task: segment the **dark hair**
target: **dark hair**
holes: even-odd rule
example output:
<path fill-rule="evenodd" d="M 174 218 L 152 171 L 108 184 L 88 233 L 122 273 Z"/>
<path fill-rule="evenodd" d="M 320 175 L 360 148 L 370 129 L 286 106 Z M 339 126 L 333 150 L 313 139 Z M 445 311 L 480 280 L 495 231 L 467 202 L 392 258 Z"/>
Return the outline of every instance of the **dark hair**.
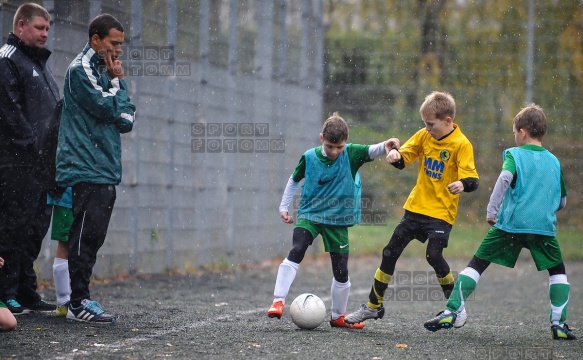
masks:
<path fill-rule="evenodd" d="M 19 21 L 22 20 L 26 23 L 30 21 L 34 16 L 38 16 L 43 18 L 46 20 L 50 21 L 51 17 L 48 11 L 43 7 L 35 3 L 27 3 L 20 5 L 14 16 L 13 23 L 13 29 L 15 29 Z"/>
<path fill-rule="evenodd" d="M 110 14 L 105 13 L 99 15 L 92 20 L 89 26 L 88 33 L 90 41 L 93 35 L 97 34 L 100 39 L 102 39 L 109 35 L 110 29 L 114 28 L 115 29 L 121 32 L 124 32 L 124 28 L 118 20 Z"/>
<path fill-rule="evenodd" d="M 516 130 L 525 129 L 529 136 L 535 139 L 541 140 L 547 131 L 547 121 L 546 116 L 542 108 L 532 102 L 531 104 L 523 108 L 513 119 L 513 124 Z"/>
<path fill-rule="evenodd" d="M 348 140 L 348 128 L 347 124 L 343 118 L 341 118 L 337 112 L 334 112 L 332 116 L 327 119 L 324 124 L 322 130 L 322 135 L 324 139 L 333 143 L 337 143 Z"/>

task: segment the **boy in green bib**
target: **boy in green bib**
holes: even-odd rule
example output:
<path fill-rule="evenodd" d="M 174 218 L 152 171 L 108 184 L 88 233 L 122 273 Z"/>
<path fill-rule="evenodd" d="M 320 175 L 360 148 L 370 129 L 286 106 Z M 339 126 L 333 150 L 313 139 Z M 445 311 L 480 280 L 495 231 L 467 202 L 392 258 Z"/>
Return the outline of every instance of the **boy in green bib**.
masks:
<path fill-rule="evenodd" d="M 348 227 L 361 223 L 361 184 L 358 170 L 364 163 L 372 161 L 378 156 L 385 155 L 388 150 L 399 147 L 399 140 L 395 138 L 373 145 L 347 144 L 348 136 L 348 128 L 346 122 L 335 112 L 331 117 L 326 120 L 319 136 L 322 145 L 307 151 L 303 154 L 285 189 L 279 209 L 281 219 L 285 223 L 291 224 L 295 221 L 287 211 L 302 179 L 304 179 L 298 210 L 297 220 L 293 234 L 293 246 L 287 257 L 278 268 L 273 301 L 267 316 L 280 319 L 283 315 L 285 300 L 306 251 L 318 234 L 322 236 L 325 251 L 330 253 L 333 275 L 331 290 L 332 304 L 330 326 L 362 330 L 364 323 L 350 324 L 344 322 L 346 309 L 351 285 L 347 267 L 349 252 Z"/>
<path fill-rule="evenodd" d="M 567 193 L 559 160 L 542 146 L 542 139 L 547 130 L 547 119 L 542 109 L 534 103 L 520 110 L 513 120 L 513 131 L 517 147 L 504 150 L 502 170 L 491 195 L 487 210 L 487 221 L 492 226 L 466 268 L 459 275 L 445 309 L 434 318 L 423 324 L 430 332 L 453 327 L 457 317 L 465 308 L 466 299 L 473 293 L 482 274 L 492 262 L 504 266 L 513 268 L 523 247 L 529 249 L 538 271 L 547 270 L 549 274 L 550 317 L 552 337 L 557 340 L 576 340 L 575 336 L 565 324 L 570 287 L 568 282 L 560 248 L 556 236 L 556 212 L 565 207 Z"/>

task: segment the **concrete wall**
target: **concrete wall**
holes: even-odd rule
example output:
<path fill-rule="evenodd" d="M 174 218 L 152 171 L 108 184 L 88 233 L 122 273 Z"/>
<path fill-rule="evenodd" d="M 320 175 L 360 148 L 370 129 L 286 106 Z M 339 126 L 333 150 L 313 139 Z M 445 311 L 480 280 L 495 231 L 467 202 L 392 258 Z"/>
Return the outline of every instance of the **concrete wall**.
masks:
<path fill-rule="evenodd" d="M 168 271 L 194 271 L 200 267 L 235 266 L 286 255 L 291 245 L 292 226 L 281 224 L 277 208 L 285 185 L 303 151 L 318 144 L 317 137 L 325 116 L 322 111 L 323 5 L 322 0 L 274 1 L 246 1 L 244 6 L 237 1 L 199 1 L 194 12 L 199 28 L 192 41 L 199 47 L 194 58 L 181 58 L 176 38 L 182 24 L 176 22 L 180 2 L 168 0 L 164 9 L 167 18 L 165 40 L 143 38 L 142 24 L 151 16 L 145 10 L 157 11 L 150 1 L 121 2 L 121 9 L 114 7 L 115 1 L 76 1 L 77 6 L 86 6 L 74 12 L 59 0 L 42 2 L 53 14 L 54 21 L 48 46 L 53 52 L 51 66 L 60 85 L 69 63 L 85 44 L 88 19 L 105 10 L 122 19 L 131 19 L 125 24 L 127 52 L 150 43 L 149 49 L 162 54 L 168 45 L 174 56 L 165 65 L 181 65 L 182 74 L 141 74 L 133 77 L 131 66 L 125 72 L 137 110 L 135 130 L 122 136 L 123 150 L 123 176 L 105 244 L 100 250 L 94 272 L 96 276 L 132 273 L 154 273 Z M 213 45 L 213 34 L 209 33 L 211 21 L 220 21 L 224 29 L 228 60 L 226 67 L 216 66 L 213 61 L 221 47 Z M 40 278 L 51 278 L 55 243 L 47 238 L 37 262 Z M 1 8 L 2 36 L 6 38 L 17 2 L 10 1 Z M 241 144 L 261 147 L 213 152 L 216 144 L 231 144 L 233 140 L 247 140 Z M 143 52 L 142 57 L 126 58 L 123 64 L 139 66 L 157 64 L 146 59 Z M 241 43 L 241 32 L 249 33 L 249 28 L 255 32 L 252 43 Z M 232 133 L 233 126 L 245 129 L 255 126 L 260 133 Z M 241 59 L 240 53 L 248 53 L 252 45 L 253 58 Z M 274 143 L 272 148 L 263 148 L 266 138 Z M 221 134 L 207 132 L 221 127 L 226 131 Z M 204 151 L 197 147 L 202 141 L 207 145 Z M 245 71 L 250 62 L 256 71 Z M 292 16 L 299 16 L 300 21 L 289 21 Z"/>

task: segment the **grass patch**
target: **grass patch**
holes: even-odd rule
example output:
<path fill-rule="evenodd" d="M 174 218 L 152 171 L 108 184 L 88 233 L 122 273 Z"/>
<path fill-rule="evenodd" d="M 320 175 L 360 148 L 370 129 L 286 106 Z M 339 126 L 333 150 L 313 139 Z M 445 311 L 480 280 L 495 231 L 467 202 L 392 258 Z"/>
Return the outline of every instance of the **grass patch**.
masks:
<path fill-rule="evenodd" d="M 358 225 L 349 228 L 350 246 L 350 251 L 351 255 L 376 255 L 380 256 L 382 250 L 389 240 L 397 223 L 395 222 L 390 222 L 383 226 Z M 450 236 L 449 245 L 444 251 L 444 255 L 446 259 L 466 259 L 469 261 L 480 244 L 483 238 L 489 229 L 489 225 L 484 222 L 484 224 L 455 224 Z M 563 230 L 559 228 L 558 233 L 558 238 L 562 253 L 565 261 L 576 260 L 583 260 L 583 249 L 581 237 L 581 231 L 576 229 L 567 229 Z M 426 245 L 414 240 L 407 247 L 401 256 L 408 257 L 425 257 Z M 528 250 L 524 249 L 521 257 L 530 257 Z"/>

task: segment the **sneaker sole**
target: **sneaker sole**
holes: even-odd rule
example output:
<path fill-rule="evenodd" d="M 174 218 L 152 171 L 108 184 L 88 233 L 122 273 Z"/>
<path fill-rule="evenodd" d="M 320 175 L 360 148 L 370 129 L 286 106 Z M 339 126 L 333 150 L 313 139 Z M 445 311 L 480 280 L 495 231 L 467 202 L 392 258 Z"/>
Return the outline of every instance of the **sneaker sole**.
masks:
<path fill-rule="evenodd" d="M 449 324 L 445 323 L 447 324 L 433 325 L 424 325 L 424 327 L 428 330 L 432 332 L 435 332 L 442 329 L 447 330 L 454 328 L 452 324 Z"/>
<path fill-rule="evenodd" d="M 357 330 L 361 330 L 365 327 L 363 325 L 362 327 L 346 326 L 338 325 L 330 321 L 330 326 L 336 328 L 341 328 Z M 345 324 L 351 325 L 360 324 L 358 323 L 352 324 L 348 323 Z"/>
<path fill-rule="evenodd" d="M 17 316 L 31 314 L 33 311 L 29 309 L 27 309 L 17 313 L 12 313 L 13 316 Z"/>
<path fill-rule="evenodd" d="M 111 321 L 106 322 L 104 321 L 96 321 L 86 320 L 74 318 L 66 318 L 67 322 L 72 323 L 82 323 L 93 324 L 104 325 L 113 324 L 117 322 L 117 319 L 115 319 Z"/>
<path fill-rule="evenodd" d="M 375 317 L 369 317 L 357 322 L 352 322 L 346 321 L 346 317 L 345 320 L 345 322 L 349 324 L 355 324 L 363 322 L 367 320 L 375 320 L 382 319 L 384 316 L 385 312 L 385 308 L 383 307 L 382 307 L 377 314 L 377 316 Z"/>
<path fill-rule="evenodd" d="M 274 318 L 281 319 L 282 314 L 270 313 L 272 314 L 268 313 L 268 317 L 270 318 Z"/>
<path fill-rule="evenodd" d="M 32 314 L 32 311 L 28 310 L 30 311 L 25 311 L 17 313 L 12 313 L 12 315 L 16 316 L 25 315 Z"/>

